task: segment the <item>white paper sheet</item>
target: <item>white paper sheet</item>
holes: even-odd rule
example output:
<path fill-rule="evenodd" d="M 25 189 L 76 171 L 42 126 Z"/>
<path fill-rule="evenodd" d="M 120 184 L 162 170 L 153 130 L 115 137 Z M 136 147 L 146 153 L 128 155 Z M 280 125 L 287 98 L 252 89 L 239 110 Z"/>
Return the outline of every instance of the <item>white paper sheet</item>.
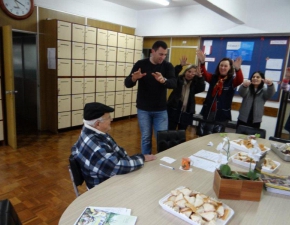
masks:
<path fill-rule="evenodd" d="M 227 163 L 227 157 L 224 155 L 218 154 L 220 153 L 216 153 L 209 151 L 205 150 L 201 150 L 199 151 L 193 155 L 199 157 L 209 160 L 210 160 L 216 163 L 223 164 Z"/>
<path fill-rule="evenodd" d="M 270 43 L 272 45 L 286 45 L 287 44 L 287 40 L 271 40 Z"/>
<path fill-rule="evenodd" d="M 205 170 L 213 173 L 219 166 L 217 163 L 204 159 L 197 157 L 193 155 L 189 157 L 191 161 L 192 165 L 192 166 L 203 169 Z"/>
<path fill-rule="evenodd" d="M 267 79 L 271 79 L 273 81 L 280 81 L 281 77 L 281 71 L 277 71 L 267 70 L 265 72 L 265 76 Z"/>
<path fill-rule="evenodd" d="M 211 40 L 205 40 L 203 44 L 204 52 L 206 55 L 210 55 L 212 50 L 212 45 L 213 41 Z"/>
<path fill-rule="evenodd" d="M 266 69 L 275 69 L 280 70 L 282 69 L 283 59 L 274 59 L 272 58 L 271 60 L 271 58 L 267 60 L 266 63 Z"/>
<path fill-rule="evenodd" d="M 170 164 L 174 162 L 175 161 L 177 160 L 169 157 L 164 156 L 166 157 L 164 157 L 159 160 L 164 161 Z"/>
<path fill-rule="evenodd" d="M 205 62 L 215 62 L 215 58 L 211 57 L 206 57 L 205 60 Z"/>
<path fill-rule="evenodd" d="M 250 67 L 252 66 L 248 65 L 241 65 L 241 69 L 244 77 L 244 79 L 248 79 L 250 75 Z"/>

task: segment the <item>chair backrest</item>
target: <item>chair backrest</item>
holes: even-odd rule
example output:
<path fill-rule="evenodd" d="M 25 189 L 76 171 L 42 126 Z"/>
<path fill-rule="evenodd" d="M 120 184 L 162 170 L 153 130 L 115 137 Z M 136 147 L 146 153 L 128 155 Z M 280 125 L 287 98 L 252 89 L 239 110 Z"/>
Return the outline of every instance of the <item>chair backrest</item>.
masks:
<path fill-rule="evenodd" d="M 5 200 L 0 200 L 0 224 L 3 225 L 22 225 L 22 224 L 13 206 L 9 200 L 7 199 L 3 199 Z"/>
<path fill-rule="evenodd" d="M 242 125 L 239 125 L 236 130 L 236 133 L 248 135 L 251 135 L 260 134 L 260 138 L 266 138 L 266 130 L 257 128 L 250 127 Z"/>
<path fill-rule="evenodd" d="M 74 155 L 70 155 L 69 160 L 69 170 L 72 182 L 73 182 L 73 186 L 77 197 L 78 195 L 79 197 L 80 193 L 77 187 L 83 184 L 84 180 L 85 181 L 83 176 L 82 173 L 80 166 L 73 156 Z"/>
<path fill-rule="evenodd" d="M 212 121 L 200 120 L 196 129 L 196 135 L 201 136 L 199 137 L 207 135 L 214 133 L 218 133 L 225 132 L 225 124 L 220 122 Z"/>
<path fill-rule="evenodd" d="M 279 138 L 271 136 L 270 135 L 269 140 L 270 140 L 282 143 L 290 143 L 290 140 Z"/>
<path fill-rule="evenodd" d="M 185 130 L 166 130 L 162 131 L 158 131 L 157 134 L 157 151 L 158 153 L 168 149 L 181 143 L 185 142 L 186 140 Z"/>

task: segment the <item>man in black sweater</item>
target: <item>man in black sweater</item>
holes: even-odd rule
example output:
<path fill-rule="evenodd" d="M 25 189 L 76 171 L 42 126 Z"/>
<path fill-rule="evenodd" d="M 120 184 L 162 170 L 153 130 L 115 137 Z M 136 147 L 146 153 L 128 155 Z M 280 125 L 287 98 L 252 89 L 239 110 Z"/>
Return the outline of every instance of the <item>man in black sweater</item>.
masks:
<path fill-rule="evenodd" d="M 176 81 L 174 68 L 172 64 L 164 60 L 167 54 L 167 44 L 162 41 L 156 41 L 152 47 L 150 58 L 137 61 L 132 70 L 129 76 L 126 77 L 125 81 L 125 85 L 127 88 L 131 88 L 136 85 L 138 80 L 137 105 L 137 112 L 141 135 L 141 146 L 143 154 L 151 154 L 152 148 L 152 126 L 153 126 L 155 138 L 158 130 L 168 130 L 168 119 L 166 102 L 167 92 L 167 88 L 174 89 L 177 83 Z"/>

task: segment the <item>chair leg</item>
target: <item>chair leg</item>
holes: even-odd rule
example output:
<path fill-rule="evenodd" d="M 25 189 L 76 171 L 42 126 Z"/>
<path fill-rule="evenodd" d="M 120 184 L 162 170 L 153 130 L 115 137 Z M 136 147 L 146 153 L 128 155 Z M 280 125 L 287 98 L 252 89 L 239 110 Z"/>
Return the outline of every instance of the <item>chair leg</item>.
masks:
<path fill-rule="evenodd" d="M 77 198 L 80 194 L 76 185 L 75 186 L 73 175 L 71 170 L 69 167 L 69 171 L 73 186 L 76 196 Z"/>

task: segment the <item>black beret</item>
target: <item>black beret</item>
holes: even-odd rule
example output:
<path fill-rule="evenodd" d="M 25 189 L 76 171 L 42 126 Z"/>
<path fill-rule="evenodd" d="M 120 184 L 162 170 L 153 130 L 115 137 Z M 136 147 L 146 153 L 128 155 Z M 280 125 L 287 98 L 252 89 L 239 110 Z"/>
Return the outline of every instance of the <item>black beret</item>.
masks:
<path fill-rule="evenodd" d="M 109 113 L 114 111 L 114 108 L 108 106 L 101 103 L 95 102 L 91 102 L 93 103 L 87 103 L 84 108 L 84 119 L 87 120 L 93 120 L 99 118 L 105 114 L 105 113 Z"/>

